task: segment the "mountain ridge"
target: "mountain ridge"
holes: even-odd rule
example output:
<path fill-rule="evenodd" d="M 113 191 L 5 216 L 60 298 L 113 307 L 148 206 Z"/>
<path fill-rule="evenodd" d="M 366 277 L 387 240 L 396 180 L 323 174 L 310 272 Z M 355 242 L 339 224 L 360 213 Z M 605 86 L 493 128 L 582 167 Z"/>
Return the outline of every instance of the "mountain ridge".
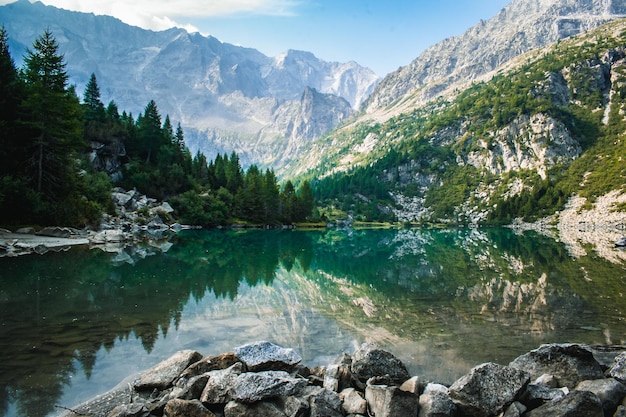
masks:
<path fill-rule="evenodd" d="M 80 95 L 92 72 L 96 74 L 104 102 L 114 100 L 119 108 L 135 114 L 140 113 L 151 98 L 156 101 L 161 112 L 180 122 L 185 130 L 188 145 L 193 152 L 201 150 L 210 158 L 219 152 L 239 151 L 245 165 L 252 163 L 267 165 L 288 148 L 310 140 L 310 136 L 297 136 L 298 130 L 287 131 L 289 123 L 286 119 L 297 118 L 303 110 L 298 108 L 304 91 L 311 87 L 323 95 L 324 100 L 315 100 L 322 107 L 309 109 L 319 116 L 311 119 L 321 122 L 307 130 L 325 133 L 335 127 L 335 123 L 350 116 L 371 91 L 379 79 L 372 71 L 353 62 L 343 63 L 324 61 L 307 52 L 290 50 L 276 57 L 268 57 L 255 49 L 231 45 L 214 38 L 176 28 L 155 32 L 127 25 L 112 17 L 68 11 L 24 0 L 0 6 L 0 23 L 7 29 L 11 51 L 18 66 L 26 50 L 46 28 L 51 30 L 64 54 L 70 79 Z M 320 115 L 331 107 L 340 117 L 327 119 Z M 268 152 L 254 145 L 260 142 L 269 143 Z"/>

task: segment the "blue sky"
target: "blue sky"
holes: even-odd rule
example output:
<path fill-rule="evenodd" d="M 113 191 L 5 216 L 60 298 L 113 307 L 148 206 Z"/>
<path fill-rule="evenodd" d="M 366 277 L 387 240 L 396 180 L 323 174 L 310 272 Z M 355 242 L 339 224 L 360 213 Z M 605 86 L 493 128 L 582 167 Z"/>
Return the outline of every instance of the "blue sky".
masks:
<path fill-rule="evenodd" d="M 381 76 L 409 63 L 429 46 L 448 37 L 459 35 L 482 19 L 487 21 L 512 0 L 177 0 L 42 0 L 43 3 L 66 9 L 115 16 L 130 24 L 156 30 L 177 26 L 217 37 L 221 41 L 257 49 L 270 57 L 290 49 L 310 51 L 322 60 L 344 62 L 352 60 L 370 68 Z M 0 4 L 6 4 L 15 0 L 0 0 Z"/>

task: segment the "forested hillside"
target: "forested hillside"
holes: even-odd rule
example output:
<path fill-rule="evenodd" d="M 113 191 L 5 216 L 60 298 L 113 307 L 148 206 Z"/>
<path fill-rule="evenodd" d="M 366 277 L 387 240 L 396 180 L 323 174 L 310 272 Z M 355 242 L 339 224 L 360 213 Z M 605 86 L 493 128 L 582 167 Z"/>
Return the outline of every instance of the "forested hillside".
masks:
<path fill-rule="evenodd" d="M 280 224 L 303 220 L 313 212 L 313 196 L 307 182 L 297 191 L 289 181 L 281 190 L 272 170 L 262 171 L 253 164 L 244 172 L 236 153 L 220 155 L 210 163 L 201 152 L 192 157 L 185 143 L 183 131 L 179 124 L 175 130 L 168 115 L 163 119 L 154 100 L 150 100 L 144 111 L 136 117 L 125 112 L 120 113 L 114 100 L 105 107 L 101 100 L 97 80 L 93 73 L 85 89 L 82 102 L 68 81 L 65 63 L 53 34 L 47 30 L 36 40 L 24 59 L 24 68 L 16 68 L 8 47 L 8 34 L 1 28 L 0 33 L 0 146 L 0 225 L 34 225 L 97 226 L 104 212 L 113 212 L 111 190 L 113 185 L 137 189 L 153 198 L 170 200 L 180 220 L 191 224 L 213 226 L 238 222 L 258 224 Z"/>
<path fill-rule="evenodd" d="M 622 20 L 523 56 L 487 82 L 476 83 L 450 101 L 439 98 L 428 105 L 378 124 L 362 123 L 326 136 L 312 145 L 308 152 L 325 155 L 320 165 L 302 176 L 311 180 L 317 196 L 326 204 L 328 213 L 339 207 L 364 219 L 381 219 L 420 222 L 469 223 L 478 224 L 507 223 L 517 217 L 532 219 L 559 211 L 572 195 L 579 194 L 592 204 L 595 198 L 614 190 L 626 191 L 626 146 L 624 142 L 626 101 L 626 21 Z M 614 210 L 626 210 L 623 204 L 616 206 Z"/>

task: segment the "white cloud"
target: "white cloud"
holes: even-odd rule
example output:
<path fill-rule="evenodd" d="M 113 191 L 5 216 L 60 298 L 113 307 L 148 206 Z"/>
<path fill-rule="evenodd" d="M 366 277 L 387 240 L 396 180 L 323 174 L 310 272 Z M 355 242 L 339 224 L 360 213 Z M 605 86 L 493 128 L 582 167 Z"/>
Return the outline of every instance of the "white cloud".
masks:
<path fill-rule="evenodd" d="M 211 17 L 220 17 L 244 14 L 250 14 L 287 16 L 295 14 L 295 9 L 304 0 L 181 0 L 177 1 L 165 0 L 40 0 L 45 4 L 69 10 L 113 16 L 129 24 L 152 30 L 162 30 L 176 26 L 184 28 L 191 32 L 198 31 L 194 26 L 178 24 L 175 19 Z M 16 0 L 0 0 L 0 5 L 11 3 Z"/>

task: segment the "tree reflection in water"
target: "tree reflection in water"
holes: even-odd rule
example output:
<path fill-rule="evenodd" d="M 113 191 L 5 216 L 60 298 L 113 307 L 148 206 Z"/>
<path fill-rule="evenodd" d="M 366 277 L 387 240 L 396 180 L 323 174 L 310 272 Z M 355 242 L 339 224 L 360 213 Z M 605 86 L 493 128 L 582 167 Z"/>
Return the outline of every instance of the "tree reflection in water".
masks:
<path fill-rule="evenodd" d="M 351 341 L 373 340 L 388 347 L 404 359 L 413 372 L 446 382 L 484 360 L 505 363 L 524 351 L 546 342 L 625 343 L 623 288 L 624 265 L 613 264 L 588 256 L 573 261 L 560 243 L 537 235 L 517 235 L 506 229 L 466 230 L 406 230 L 393 231 L 190 231 L 179 234 L 168 251 L 138 260 L 133 264 L 112 262 L 112 255 L 96 250 L 74 248 L 66 253 L 2 260 L 0 351 L 0 415 L 44 416 L 51 413 L 64 392 L 75 388 L 71 377 L 81 372 L 89 379 L 97 364 L 99 351 L 112 352 L 121 341 L 139 340 L 145 355 L 189 320 L 184 313 L 193 304 L 197 310 L 211 310 L 216 300 L 234 310 L 251 306 L 271 312 L 262 318 L 268 324 L 266 332 L 279 342 L 293 344 L 306 359 L 319 356 L 322 351 L 331 356 L 339 353 Z M 216 326 L 224 344 L 246 337 Z M 236 323 L 236 315 L 223 326 Z M 216 313 L 209 317 L 217 324 Z"/>

